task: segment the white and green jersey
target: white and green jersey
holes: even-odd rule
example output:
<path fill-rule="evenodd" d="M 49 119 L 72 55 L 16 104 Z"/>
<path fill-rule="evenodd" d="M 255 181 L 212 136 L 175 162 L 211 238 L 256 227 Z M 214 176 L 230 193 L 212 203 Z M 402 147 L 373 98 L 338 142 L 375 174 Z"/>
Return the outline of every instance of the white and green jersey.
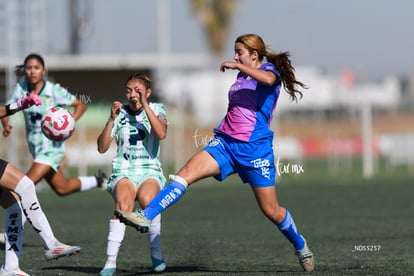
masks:
<path fill-rule="evenodd" d="M 160 140 L 151 129 L 151 125 L 145 111 L 143 110 L 136 112 L 131 111 L 127 105 L 123 105 L 120 113 L 115 120 L 112 130 L 111 136 L 115 138 L 118 147 L 116 156 L 112 162 L 112 172 L 116 175 L 132 176 L 154 174 L 162 173 L 161 164 L 159 159 L 160 149 Z M 149 105 L 158 118 L 167 123 L 165 108 L 163 104 L 157 103 L 150 103 Z"/>
<path fill-rule="evenodd" d="M 53 154 L 49 154 L 52 152 L 56 152 L 57 149 L 64 150 L 63 142 L 55 142 L 45 137 L 41 130 L 41 120 L 46 111 L 51 107 L 62 106 L 70 106 L 75 101 L 76 97 L 58 84 L 53 83 L 45 80 L 44 86 L 39 94 L 42 100 L 42 104 L 38 106 L 33 106 L 23 111 L 26 129 L 26 139 L 31 153 L 34 159 L 39 155 L 50 156 L 53 160 Z M 18 101 L 26 94 L 31 92 L 28 89 L 28 84 L 26 80 L 15 85 L 7 102 L 7 104 Z"/>

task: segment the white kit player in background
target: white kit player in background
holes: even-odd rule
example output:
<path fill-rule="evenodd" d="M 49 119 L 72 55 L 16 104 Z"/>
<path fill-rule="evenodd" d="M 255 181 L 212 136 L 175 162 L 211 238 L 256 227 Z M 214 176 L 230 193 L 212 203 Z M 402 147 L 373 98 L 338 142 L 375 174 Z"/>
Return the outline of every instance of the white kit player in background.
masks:
<path fill-rule="evenodd" d="M 29 150 L 34 160 L 26 175 L 36 184 L 43 179 L 44 179 L 57 194 L 61 196 L 65 196 L 76 192 L 88 190 L 95 187 L 101 187 L 105 189 L 106 182 L 104 173 L 98 172 L 96 176 L 83 176 L 66 179 L 61 166 L 65 153 L 64 143 L 50 140 L 42 133 L 41 123 L 42 119 L 49 109 L 57 106 L 73 108 L 73 116 L 76 122 L 85 113 L 87 106 L 66 89 L 57 84 L 44 79 L 46 71 L 43 58 L 37 54 L 29 54 L 25 59 L 23 64 L 16 67 L 16 74 L 20 74 L 24 71 L 24 79 L 13 87 L 7 103 L 15 102 L 24 95 L 29 92 L 37 94 L 42 99 L 42 104 L 38 106 L 33 106 L 23 111 L 26 129 L 26 138 Z M 3 129 L 3 134 L 6 138 L 11 132 L 12 128 L 7 117 L 2 119 Z"/>
<path fill-rule="evenodd" d="M 1 235 L 5 242 L 5 261 L 0 270 L 0 276 L 14 275 L 25 276 L 29 275 L 20 269 L 19 264 L 20 255 L 22 251 L 23 241 L 23 225 L 26 217 L 43 242 L 45 250 L 45 256 L 47 260 L 56 259 L 65 256 L 74 255 L 80 252 L 80 246 L 72 246 L 64 244 L 57 240 L 45 215 L 37 198 L 35 187 L 33 182 L 18 169 L 4 160 L 0 158 L 0 185 L 4 190 L 13 191 L 18 195 L 20 202 L 16 202 L 6 209 L 8 215 L 5 227 L 6 231 L 4 235 Z M 31 107 L 33 105 L 39 105 L 42 103 L 41 99 L 37 94 L 29 93 L 15 103 L 11 103 L 5 106 L 0 106 L 0 118 L 4 118 L 17 112 Z M 0 204 L 4 207 L 3 202 L 0 201 Z"/>
<path fill-rule="evenodd" d="M 152 94 L 151 81 L 147 76 L 140 74 L 133 74 L 126 80 L 126 97 L 128 104 L 124 105 L 120 102 L 116 101 L 112 104 L 109 118 L 97 140 L 98 152 L 105 153 L 109 148 L 113 139 L 115 139 L 118 149 L 115 157 L 112 162 L 112 173 L 108 181 L 108 190 L 113 196 L 115 207 L 115 212 L 109 222 L 109 229 L 107 247 L 107 258 L 104 267 L 100 272 L 100 276 L 111 276 L 115 274 L 117 257 L 125 234 L 125 221 L 119 220 L 118 215 L 122 212 L 130 212 L 134 210 L 136 200 L 140 208 L 144 208 L 166 183 L 159 158 L 160 148 L 160 141 L 166 137 L 167 131 L 167 121 L 164 105 L 159 103 L 148 103 L 147 98 Z M 160 246 L 161 224 L 161 216 L 157 216 L 149 227 L 148 234 L 153 271 L 158 272 L 164 271 L 166 267 Z"/>
<path fill-rule="evenodd" d="M 74 193 L 91 189 L 95 187 L 106 189 L 107 176 L 103 171 L 98 170 L 95 176 L 82 176 L 66 179 L 61 164 L 65 154 L 65 150 L 64 143 L 50 140 L 43 133 L 41 129 L 41 121 L 47 111 L 52 107 L 61 106 L 73 108 L 73 116 L 76 122 L 85 112 L 88 107 L 66 89 L 57 84 L 51 82 L 44 79 L 46 71 L 44 59 L 39 54 L 29 54 L 25 59 L 23 64 L 16 67 L 16 76 L 23 76 L 22 81 L 18 83 L 13 87 L 6 104 L 10 104 L 16 102 L 21 98 L 28 93 L 36 94 L 41 100 L 43 104 L 36 106 L 32 106 L 22 111 L 25 120 L 26 134 L 26 139 L 29 150 L 33 158 L 33 162 L 26 175 L 37 185 L 43 178 L 59 196 L 65 196 Z M 2 189 L 0 196 L 0 200 L 6 209 L 14 204 L 18 201 L 18 197 L 9 190 Z M 3 136 L 8 137 L 12 130 L 8 116 L 1 119 L 3 127 Z M 7 213 L 6 217 L 10 217 L 11 213 Z"/>

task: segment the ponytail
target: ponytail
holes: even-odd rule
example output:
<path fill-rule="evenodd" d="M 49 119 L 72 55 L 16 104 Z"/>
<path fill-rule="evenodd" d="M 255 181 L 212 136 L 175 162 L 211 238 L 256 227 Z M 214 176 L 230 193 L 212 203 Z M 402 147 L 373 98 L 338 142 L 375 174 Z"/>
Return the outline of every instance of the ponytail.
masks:
<path fill-rule="evenodd" d="M 24 70 L 25 66 L 24 64 L 20 64 L 22 65 L 17 65 L 15 68 L 14 72 L 17 78 L 23 77 L 25 74 Z"/>
<path fill-rule="evenodd" d="M 275 65 L 280 74 L 281 80 L 285 90 L 290 96 L 291 100 L 298 101 L 298 95 L 300 99 L 303 95 L 299 88 L 307 89 L 307 86 L 301 82 L 296 80 L 295 73 L 295 69 L 291 63 L 290 58 L 290 52 L 280 52 L 278 53 L 267 53 L 266 56 L 267 60 Z"/>

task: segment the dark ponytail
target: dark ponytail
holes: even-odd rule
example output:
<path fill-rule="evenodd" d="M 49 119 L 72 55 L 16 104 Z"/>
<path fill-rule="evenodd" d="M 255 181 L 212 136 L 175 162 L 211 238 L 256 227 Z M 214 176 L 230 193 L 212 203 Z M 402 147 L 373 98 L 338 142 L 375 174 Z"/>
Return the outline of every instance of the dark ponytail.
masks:
<path fill-rule="evenodd" d="M 36 59 L 43 67 L 45 67 L 45 63 L 43 57 L 38 54 L 34 53 L 30 53 L 24 60 L 24 63 L 15 67 L 15 74 L 17 78 L 24 76 L 25 74 L 24 70 L 26 65 L 27 65 L 27 62 L 32 59 Z"/>
<path fill-rule="evenodd" d="M 23 77 L 25 74 L 25 70 L 24 72 L 25 65 L 21 64 L 22 65 L 17 65 L 15 68 L 14 72 L 17 78 Z"/>

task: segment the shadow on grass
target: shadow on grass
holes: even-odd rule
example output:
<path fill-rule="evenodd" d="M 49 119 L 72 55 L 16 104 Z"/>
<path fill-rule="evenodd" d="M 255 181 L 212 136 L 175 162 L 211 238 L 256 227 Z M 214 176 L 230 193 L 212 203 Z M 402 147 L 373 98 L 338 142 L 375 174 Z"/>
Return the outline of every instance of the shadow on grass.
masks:
<path fill-rule="evenodd" d="M 256 270 L 218 269 L 200 266 L 168 266 L 163 275 L 170 274 L 184 274 L 182 273 L 198 275 L 210 274 L 215 273 L 213 274 L 247 275 L 269 275 L 277 273 L 284 274 L 295 274 L 299 272 L 298 270 L 291 270 L 283 269 L 277 271 L 273 270 Z M 41 270 L 51 272 L 57 270 L 66 271 L 69 273 L 76 273 L 83 274 L 98 275 L 102 268 L 93 267 L 89 266 L 82 267 L 76 266 L 55 266 L 51 267 L 46 267 Z M 161 274 L 154 272 L 149 268 L 139 267 L 132 267 L 128 269 L 118 268 L 116 271 L 116 275 L 123 275 L 127 276 L 138 275 L 150 275 Z"/>

